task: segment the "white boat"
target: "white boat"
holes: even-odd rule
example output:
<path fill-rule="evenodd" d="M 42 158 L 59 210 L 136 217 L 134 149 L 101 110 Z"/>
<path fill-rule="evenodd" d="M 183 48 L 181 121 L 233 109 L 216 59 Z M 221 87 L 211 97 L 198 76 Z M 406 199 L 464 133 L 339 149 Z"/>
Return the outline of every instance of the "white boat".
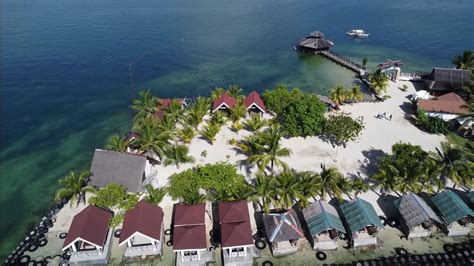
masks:
<path fill-rule="evenodd" d="M 354 37 L 368 37 L 369 35 L 369 33 L 368 33 L 363 30 L 358 29 L 354 29 L 349 32 L 346 32 L 346 34 L 347 34 Z"/>

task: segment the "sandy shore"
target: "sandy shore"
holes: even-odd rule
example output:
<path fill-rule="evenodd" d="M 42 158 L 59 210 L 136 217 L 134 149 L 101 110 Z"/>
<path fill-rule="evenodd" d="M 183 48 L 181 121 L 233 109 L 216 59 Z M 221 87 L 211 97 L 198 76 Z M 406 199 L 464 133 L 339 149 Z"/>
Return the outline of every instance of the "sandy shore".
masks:
<path fill-rule="evenodd" d="M 424 133 L 411 124 L 405 117 L 406 112 L 410 112 L 412 106 L 407 97 L 416 91 L 411 82 L 391 82 L 387 94 L 392 97 L 384 102 L 368 103 L 360 103 L 342 106 L 341 112 L 348 112 L 354 118 L 362 116 L 366 127 L 357 141 L 349 143 L 346 148 L 339 147 L 335 148 L 330 144 L 317 137 L 297 138 L 286 139 L 282 141 L 282 145 L 292 150 L 292 156 L 283 160 L 292 168 L 299 171 L 305 171 L 309 170 L 319 172 L 321 163 L 331 167 L 336 167 L 343 173 L 349 176 L 355 175 L 363 178 L 367 178 L 367 172 L 374 160 L 385 153 L 389 153 L 393 144 L 402 141 L 421 146 L 425 150 L 433 150 L 439 146 L 440 142 L 445 140 L 444 136 Z M 196 159 L 195 163 L 182 164 L 178 170 L 175 166 L 155 166 L 156 175 L 151 182 L 155 187 L 162 187 L 168 185 L 168 178 L 174 173 L 186 170 L 200 164 L 215 163 L 223 160 L 235 165 L 240 160 L 246 159 L 244 155 L 237 154 L 228 141 L 233 138 L 240 139 L 251 133 L 242 129 L 238 134 L 231 131 L 229 122 L 221 130 L 217 136 L 216 142 L 212 145 L 198 136 L 194 138 L 189 146 L 190 155 Z M 74 214 L 81 210 L 83 206 L 71 208 L 67 205 L 59 213 L 57 222 L 53 229 L 57 231 L 66 231 Z M 164 220 L 166 228 L 169 228 L 171 221 L 172 205 L 176 202 L 166 196 L 161 204 L 165 214 Z M 376 202 L 379 197 L 376 192 L 370 191 L 359 196 L 372 203 L 378 213 L 383 216 L 382 211 Z M 387 117 L 392 116 L 391 120 L 374 118 L 379 113 L 386 113 Z M 238 170 L 248 178 L 253 178 L 253 173 L 249 174 L 243 169 Z M 404 83 L 409 87 L 405 93 L 399 89 Z M 206 151 L 207 155 L 202 157 L 202 151 Z M 255 223 L 252 228 L 256 229 Z"/>

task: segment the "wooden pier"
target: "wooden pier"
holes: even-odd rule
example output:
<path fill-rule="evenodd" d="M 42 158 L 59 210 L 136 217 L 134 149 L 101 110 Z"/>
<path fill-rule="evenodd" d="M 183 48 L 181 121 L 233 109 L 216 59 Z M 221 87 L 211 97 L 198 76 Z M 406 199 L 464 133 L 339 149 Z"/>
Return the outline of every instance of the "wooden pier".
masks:
<path fill-rule="evenodd" d="M 362 76 L 365 74 L 365 69 L 362 65 L 358 64 L 347 58 L 337 54 L 329 50 L 322 50 L 320 51 L 316 51 L 313 53 L 318 54 L 319 54 L 327 58 L 332 61 L 337 63 L 353 71 Z"/>

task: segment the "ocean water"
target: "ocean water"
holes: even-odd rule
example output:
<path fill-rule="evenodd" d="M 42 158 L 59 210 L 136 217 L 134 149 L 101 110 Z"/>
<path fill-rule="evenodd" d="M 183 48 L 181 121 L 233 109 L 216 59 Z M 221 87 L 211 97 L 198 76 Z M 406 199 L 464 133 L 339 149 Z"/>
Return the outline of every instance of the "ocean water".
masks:
<path fill-rule="evenodd" d="M 319 30 L 336 43 L 333 50 L 359 62 L 367 56 L 370 68 L 387 59 L 401 59 L 406 62 L 405 71 L 428 71 L 434 66 L 451 67 L 450 58 L 466 49 L 474 49 L 474 3 L 470 0 L 402 0 L 391 2 L 372 0 L 333 1 L 325 0 L 122 0 L 3 0 L 1 4 L 0 103 L 0 258 L 9 253 L 21 239 L 29 226 L 35 224 L 52 203 L 58 179 L 71 170 L 88 169 L 94 148 L 103 147 L 106 137 L 116 132 L 124 133 L 131 124 L 132 114 L 128 108 L 131 97 L 143 88 L 148 88 L 161 97 L 207 95 L 213 87 L 238 84 L 247 90 L 269 88 L 281 83 L 324 94 L 338 84 L 351 86 L 354 74 L 318 56 L 301 55 L 292 50 L 293 42 L 312 31 Z M 371 33 L 370 37 L 363 40 L 352 39 L 344 34 L 352 28 L 362 28 Z M 130 68 L 133 76 L 133 83 L 130 79 Z"/>

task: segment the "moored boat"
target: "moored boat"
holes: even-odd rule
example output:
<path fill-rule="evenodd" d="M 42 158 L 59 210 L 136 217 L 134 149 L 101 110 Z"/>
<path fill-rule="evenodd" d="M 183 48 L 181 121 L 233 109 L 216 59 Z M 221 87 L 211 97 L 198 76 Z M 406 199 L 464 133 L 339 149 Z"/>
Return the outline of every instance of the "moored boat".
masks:
<path fill-rule="evenodd" d="M 363 30 L 358 29 L 354 29 L 348 32 L 346 32 L 346 34 L 354 37 L 368 37 L 369 35 L 369 33 L 368 33 Z"/>

